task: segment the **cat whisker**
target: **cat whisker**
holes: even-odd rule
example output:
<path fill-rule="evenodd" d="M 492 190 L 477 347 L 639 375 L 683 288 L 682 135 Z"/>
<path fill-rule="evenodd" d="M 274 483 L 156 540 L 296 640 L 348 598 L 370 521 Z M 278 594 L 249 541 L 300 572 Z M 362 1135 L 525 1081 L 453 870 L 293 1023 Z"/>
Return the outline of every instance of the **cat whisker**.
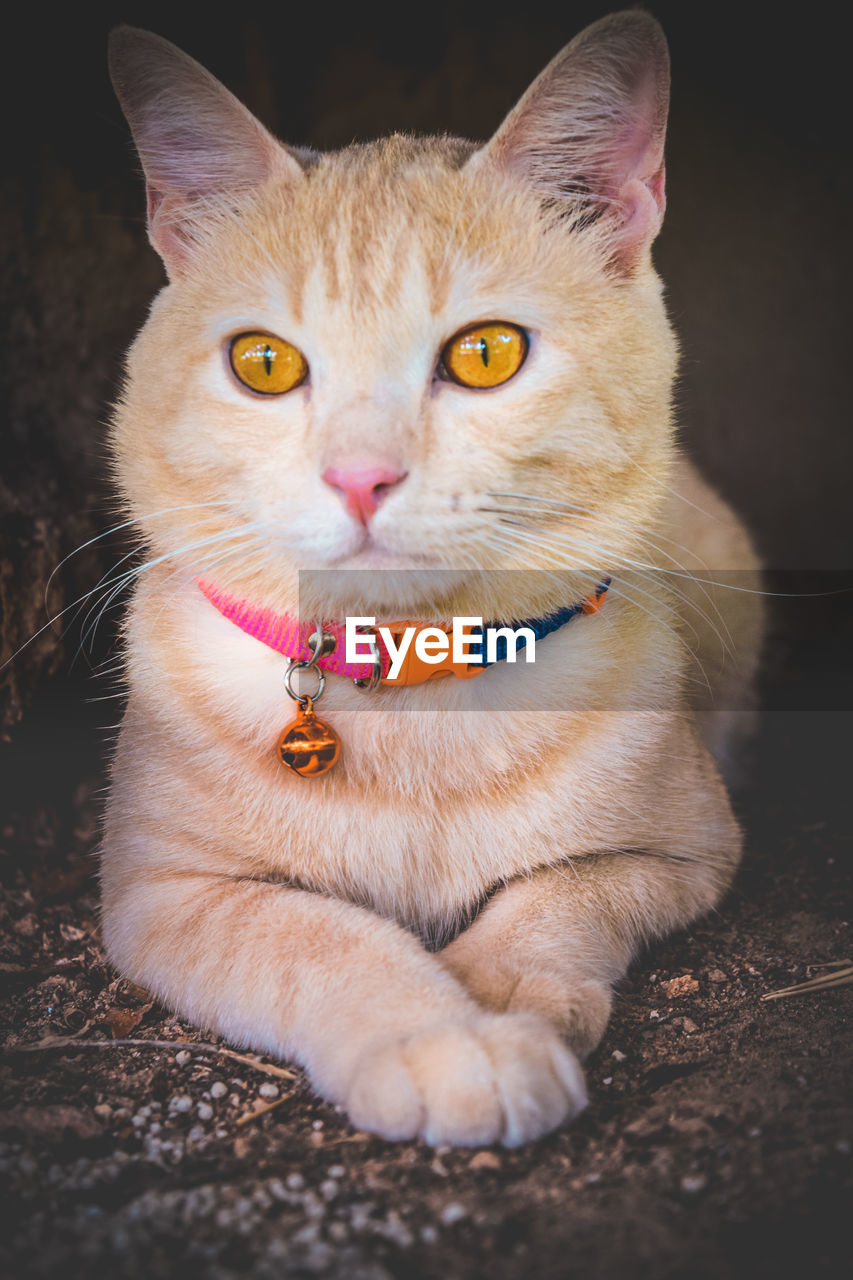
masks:
<path fill-rule="evenodd" d="M 661 575 L 665 576 L 670 591 L 686 610 L 691 611 L 707 625 L 720 645 L 721 649 L 729 658 L 734 659 L 731 636 L 722 614 L 701 586 L 701 593 L 713 610 L 726 635 L 721 634 L 715 621 L 669 579 L 681 577 L 694 581 L 689 573 L 680 574 L 675 571 L 645 564 L 625 556 L 619 556 L 610 562 L 612 567 L 625 567 L 634 575 L 656 583 Z M 546 538 L 551 546 L 564 546 L 574 549 L 579 547 L 596 550 L 595 544 L 566 534 L 546 533 L 537 526 L 516 525 L 519 531 L 526 529 Z M 698 640 L 698 634 L 686 615 L 682 613 L 682 620 Z"/>
<path fill-rule="evenodd" d="M 93 624 L 86 625 L 95 605 L 89 609 L 83 622 L 84 631 L 78 651 L 78 655 L 84 648 L 90 636 L 93 644 L 98 625 L 114 600 L 132 583 L 142 575 L 171 559 L 187 556 L 205 547 L 225 541 L 241 534 L 253 532 L 268 527 L 268 521 L 250 522 L 236 530 L 231 529 L 222 531 L 191 543 L 185 544 L 169 552 L 164 553 L 125 572 L 117 580 L 107 581 L 104 585 L 108 590 L 105 599 L 101 601 Z"/>
<path fill-rule="evenodd" d="M 141 522 L 150 520 L 164 516 L 202 508 L 217 507 L 235 508 L 236 504 L 225 501 L 194 503 L 160 509 L 130 518 L 110 527 L 72 550 L 54 567 L 45 585 L 45 604 L 47 608 L 47 597 L 53 579 L 72 558 L 101 541 L 128 528 L 134 527 Z"/>
<path fill-rule="evenodd" d="M 709 694 L 713 691 L 707 674 L 697 654 L 678 631 L 663 619 L 661 609 L 671 617 L 675 617 L 674 610 L 666 603 L 634 583 L 634 589 L 658 607 L 658 612 L 653 612 L 627 591 L 627 583 L 621 578 L 618 585 L 611 583 L 609 590 L 616 596 L 624 599 L 668 631 L 689 655 L 699 669 L 703 678 L 703 683 Z M 523 538 L 528 546 L 547 554 L 560 555 L 562 548 L 549 546 L 538 539 L 530 539 L 526 530 L 518 529 L 516 535 Z M 602 573 L 600 561 L 598 566 L 580 565 L 565 566 L 569 568 L 585 568 L 596 574 Z M 517 553 L 518 548 L 507 535 L 505 542 L 506 548 Z M 687 625 L 697 639 L 699 635 L 688 621 Z M 493 530 L 493 535 L 499 531 Z"/>

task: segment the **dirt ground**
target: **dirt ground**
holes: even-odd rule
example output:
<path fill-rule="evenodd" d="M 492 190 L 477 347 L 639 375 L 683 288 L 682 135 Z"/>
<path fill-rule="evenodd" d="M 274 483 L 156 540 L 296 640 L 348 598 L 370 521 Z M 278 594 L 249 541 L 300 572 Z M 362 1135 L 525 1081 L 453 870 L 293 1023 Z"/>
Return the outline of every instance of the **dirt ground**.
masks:
<path fill-rule="evenodd" d="M 573 1126 L 521 1151 L 434 1149 L 413 1142 L 394 1145 L 352 1130 L 337 1111 L 315 1099 L 302 1074 L 272 1075 L 268 1064 L 234 1060 L 110 971 L 100 943 L 94 854 L 108 703 L 85 703 L 92 687 L 54 686 L 25 721 L 1 760 L 11 800 L 2 828 L 2 976 L 10 994 L 4 1012 L 0 1166 L 4 1183 L 3 1274 L 11 1277 L 152 1277 L 327 1276 L 350 1280 L 456 1277 L 751 1277 L 848 1275 L 851 1163 L 850 986 L 764 1003 L 760 995 L 823 971 L 818 966 L 851 959 L 849 709 L 832 709 L 826 696 L 853 638 L 851 612 L 829 608 L 806 625 L 790 610 L 785 659 L 777 668 L 749 787 L 739 800 L 749 845 L 738 881 L 717 914 L 646 954 L 623 983 L 605 1040 L 587 1064 L 591 1106 Z"/>

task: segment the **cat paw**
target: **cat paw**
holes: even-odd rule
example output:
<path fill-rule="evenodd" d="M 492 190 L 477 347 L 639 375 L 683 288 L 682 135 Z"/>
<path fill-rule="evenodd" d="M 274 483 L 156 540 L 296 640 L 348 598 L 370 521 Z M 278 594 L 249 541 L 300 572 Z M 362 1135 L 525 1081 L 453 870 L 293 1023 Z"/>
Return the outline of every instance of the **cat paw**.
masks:
<path fill-rule="evenodd" d="M 582 1060 L 600 1043 L 609 1020 L 612 1004 L 612 990 L 607 982 L 575 976 L 561 969 L 531 964 L 526 957 L 521 960 L 511 954 L 483 953 L 468 944 L 468 935 L 464 934 L 440 954 L 440 961 L 483 1008 L 496 1012 L 536 1014 L 551 1024 Z"/>
<path fill-rule="evenodd" d="M 355 1126 L 391 1139 L 421 1138 L 429 1144 L 484 1145 L 500 1142 L 508 1148 L 542 1136 L 578 1114 L 587 1103 L 582 1073 L 575 1057 L 546 1022 L 531 1014 L 484 1015 L 469 1025 L 450 1025 L 382 1046 L 362 1058 L 351 1081 L 345 1105 Z"/>

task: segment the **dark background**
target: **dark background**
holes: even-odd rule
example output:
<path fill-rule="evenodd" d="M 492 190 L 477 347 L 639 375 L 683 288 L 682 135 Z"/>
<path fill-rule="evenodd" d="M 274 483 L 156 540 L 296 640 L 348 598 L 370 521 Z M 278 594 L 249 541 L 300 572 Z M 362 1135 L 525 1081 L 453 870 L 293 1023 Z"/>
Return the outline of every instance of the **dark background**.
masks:
<path fill-rule="evenodd" d="M 447 1158 L 451 1182 L 437 1184 L 426 1155 L 380 1144 L 350 1148 L 357 1194 L 386 1178 L 390 1204 L 427 1204 L 433 1183 L 497 1216 L 492 1246 L 462 1233 L 441 1264 L 384 1257 L 385 1275 L 479 1276 L 500 1254 L 505 1277 L 525 1268 L 548 1275 L 611 1275 L 777 1277 L 795 1266 L 821 1276 L 839 1275 L 845 1255 L 835 1249 L 845 1151 L 832 1145 L 850 1121 L 844 1059 L 850 991 L 758 1007 L 759 992 L 812 974 L 811 962 L 850 957 L 849 839 L 851 586 L 853 541 L 849 396 L 851 165 L 847 21 L 837 4 L 797 6 L 744 2 L 650 4 L 670 39 L 673 68 L 667 219 L 655 253 L 684 352 L 678 398 L 684 443 L 747 521 L 770 568 L 775 600 L 765 691 L 776 712 L 766 717 L 749 791 L 737 801 L 749 835 L 744 870 L 720 917 L 658 949 L 634 971 L 591 1072 L 593 1107 L 581 1124 L 491 1173 L 469 1174 L 464 1152 Z M 5 332 L 0 358 L 0 663 L 46 624 L 45 586 L 56 564 L 113 522 L 102 440 L 124 353 L 164 275 L 145 237 L 143 191 L 129 137 L 106 76 L 108 29 L 124 20 L 166 35 L 210 68 L 286 142 L 332 148 L 397 129 L 488 137 L 540 68 L 585 24 L 611 10 L 610 4 L 432 3 L 417 6 L 151 3 L 17 6 L 2 16 L 0 274 Z M 81 626 L 47 629 L 0 672 L 0 925 L 8 938 L 0 972 L 22 986 L 5 1043 L 77 1028 L 113 999 L 115 984 L 98 946 L 92 869 L 105 728 L 119 716 L 107 681 L 88 672 L 113 656 L 118 615 L 109 614 L 80 657 Z M 66 1199 L 45 1200 L 44 1167 L 100 1148 L 91 1134 L 72 1150 L 43 1154 L 44 1134 L 24 1128 L 24 1146 L 42 1160 L 19 1204 L 31 1230 L 20 1273 L 47 1275 L 89 1265 L 73 1206 L 89 1193 L 70 1178 Z M 14 1068 L 19 1101 L 138 1106 L 146 1089 L 180 1087 L 158 1067 L 153 1080 L 110 1075 L 115 1063 L 53 1059 Z M 257 1130 L 253 1169 L 309 1169 L 317 1160 L 310 1117 L 339 1123 L 304 1093 L 282 1129 Z M 690 1012 L 701 1030 L 645 1040 L 656 975 L 687 971 L 701 982 Z M 136 1228 L 141 1271 L 102 1244 L 102 1274 L 171 1275 L 169 1255 L 146 1251 L 174 1231 L 174 1251 L 205 1233 L 159 1222 L 155 1213 Z M 47 605 L 56 613 L 90 590 L 126 547 L 101 543 L 74 556 L 51 583 Z M 245 1175 L 246 1149 L 189 1160 L 167 1185 L 214 1180 L 227 1196 Z M 92 927 L 90 956 L 59 1003 L 42 989 L 79 945 L 68 940 Z M 152 1181 L 120 1126 L 110 1139 L 133 1157 L 115 1214 Z M 611 1049 L 629 1049 L 619 1102 L 594 1082 L 614 1072 Z M 262 1220 L 251 1248 L 238 1233 L 231 1243 L 239 1272 L 273 1228 Z M 708 1176 L 708 1200 L 693 1213 L 679 1177 Z M 590 1185 L 576 1223 L 551 1190 Z M 54 1220 L 40 1228 L 37 1207 L 46 1202 Z M 175 1036 L 168 1021 L 148 1033 Z"/>

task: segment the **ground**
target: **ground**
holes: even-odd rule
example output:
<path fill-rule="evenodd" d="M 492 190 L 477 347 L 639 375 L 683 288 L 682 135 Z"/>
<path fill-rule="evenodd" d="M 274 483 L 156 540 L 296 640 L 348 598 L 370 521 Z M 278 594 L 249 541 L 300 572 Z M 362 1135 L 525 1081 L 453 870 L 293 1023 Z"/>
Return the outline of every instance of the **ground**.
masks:
<path fill-rule="evenodd" d="M 85 704 L 73 684 L 51 685 L 25 719 L 1 763 L 11 800 L 0 834 L 2 897 L 0 972 L 9 989 L 2 1029 L 0 1156 L 7 1221 L 0 1250 L 5 1275 L 12 1277 L 259 1277 L 316 1275 L 351 1280 L 560 1277 L 716 1280 L 848 1274 L 851 1159 L 849 1060 L 852 987 L 846 986 L 770 1002 L 760 997 L 853 957 L 849 866 L 849 706 L 829 698 L 818 665 L 834 677 L 853 636 L 850 612 L 830 604 L 808 620 L 789 610 L 784 660 L 777 665 L 749 782 L 737 803 L 747 834 L 746 858 L 733 889 L 715 914 L 645 954 L 622 983 L 605 1040 L 587 1063 L 591 1106 L 572 1126 L 522 1150 L 437 1150 L 415 1143 L 391 1144 L 352 1130 L 338 1111 L 316 1100 L 300 1071 L 288 1077 L 226 1055 L 109 969 L 99 940 L 95 864 L 105 704 Z"/>

